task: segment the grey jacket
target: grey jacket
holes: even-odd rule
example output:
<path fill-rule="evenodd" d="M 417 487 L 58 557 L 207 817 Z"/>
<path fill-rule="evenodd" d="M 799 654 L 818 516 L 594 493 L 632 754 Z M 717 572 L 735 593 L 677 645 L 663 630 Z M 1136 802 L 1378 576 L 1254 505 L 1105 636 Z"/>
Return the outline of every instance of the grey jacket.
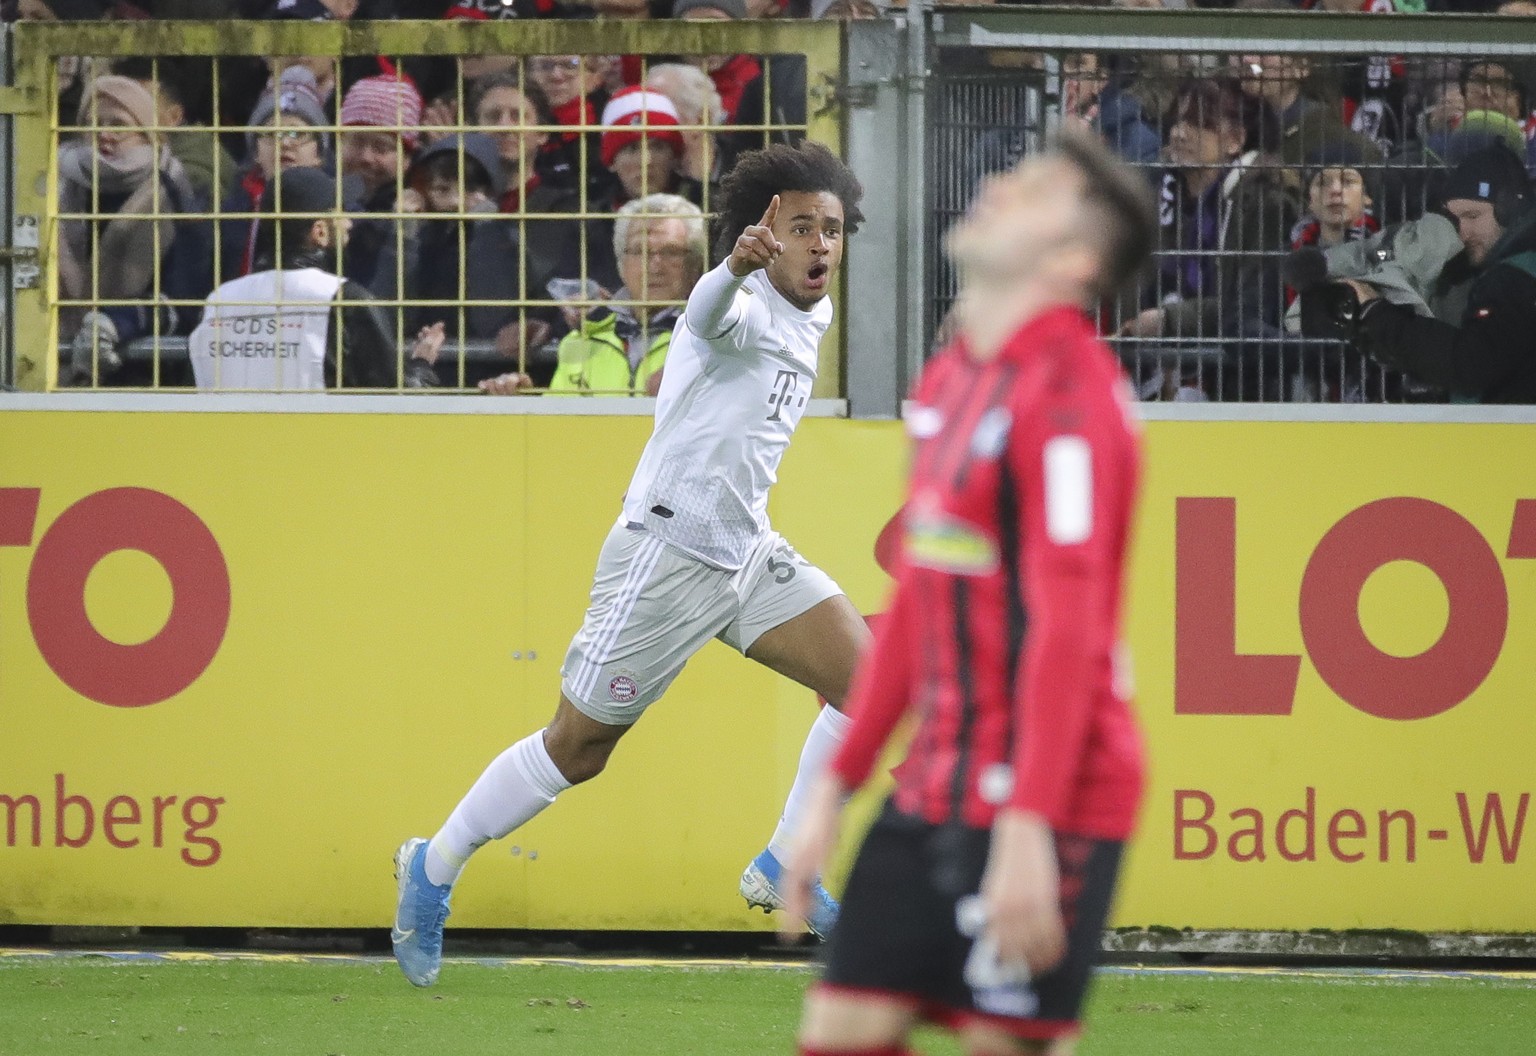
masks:
<path fill-rule="evenodd" d="M 1444 280 L 1448 266 L 1464 249 L 1453 223 L 1441 214 L 1429 213 L 1417 219 L 1390 226 L 1363 240 L 1342 243 L 1322 250 L 1329 280 L 1352 279 L 1372 284 L 1386 301 L 1411 308 L 1417 315 L 1437 318 L 1453 324 L 1459 323 L 1465 306 L 1468 283 L 1449 283 Z M 1300 332 L 1300 298 L 1293 301 L 1286 312 L 1285 327 L 1288 333 Z"/>
<path fill-rule="evenodd" d="M 1420 218 L 1389 227 L 1361 241 L 1341 244 L 1324 250 L 1329 279 L 1353 279 L 1369 283 L 1390 303 L 1411 306 L 1418 315 L 1428 316 L 1435 314 L 1430 304 L 1433 287 L 1449 262 L 1464 249 L 1454 223 L 1439 213 L 1428 213 Z M 1452 318 L 1459 321 L 1460 314 L 1458 310 Z"/>

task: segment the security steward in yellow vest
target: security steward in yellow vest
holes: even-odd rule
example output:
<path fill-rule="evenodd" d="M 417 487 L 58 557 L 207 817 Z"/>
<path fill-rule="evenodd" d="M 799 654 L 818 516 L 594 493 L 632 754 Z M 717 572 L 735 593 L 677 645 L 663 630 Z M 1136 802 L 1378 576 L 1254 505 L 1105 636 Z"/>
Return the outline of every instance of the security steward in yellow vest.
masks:
<path fill-rule="evenodd" d="M 578 329 L 567 334 L 558 345 L 558 363 L 549 387 L 550 394 L 594 392 L 648 394 L 648 381 L 663 368 L 674 326 L 682 310 L 672 305 L 652 313 L 643 325 L 627 307 L 602 305 L 590 311 Z M 622 288 L 614 297 L 619 302 L 630 298 L 629 293 Z"/>
<path fill-rule="evenodd" d="M 548 388 L 549 394 L 656 394 L 674 328 L 689 294 L 703 273 L 707 255 L 705 219 L 697 206 L 675 195 L 656 194 L 626 203 L 616 216 L 613 240 L 623 286 L 610 299 L 589 308 L 558 345 L 558 362 Z M 478 383 L 481 390 L 495 395 L 528 391 L 532 384 L 526 373 L 509 373 Z M 567 309 L 568 319 L 576 313 L 574 304 Z"/>

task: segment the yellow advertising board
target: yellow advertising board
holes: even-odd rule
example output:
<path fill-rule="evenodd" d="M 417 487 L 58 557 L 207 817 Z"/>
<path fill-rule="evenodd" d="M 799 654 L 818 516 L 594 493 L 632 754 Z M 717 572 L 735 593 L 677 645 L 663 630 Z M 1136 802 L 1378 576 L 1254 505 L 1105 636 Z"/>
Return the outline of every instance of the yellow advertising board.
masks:
<path fill-rule="evenodd" d="M 645 417 L 483 413 L 184 413 L 30 410 L 0 414 L 0 923 L 361 927 L 386 925 L 394 902 L 389 856 L 404 836 L 431 833 L 485 763 L 552 713 L 563 652 L 582 615 L 594 559 L 650 425 Z M 1161 421 L 1148 423 L 1148 477 L 1133 572 L 1131 634 L 1153 778 L 1117 914 L 1120 925 L 1249 929 L 1376 928 L 1513 933 L 1536 931 L 1533 774 L 1536 602 L 1536 426 L 1511 424 Z M 453 924 L 466 927 L 734 930 L 766 927 L 734 894 L 737 874 L 770 833 L 815 709 L 814 697 L 712 644 L 620 747 L 608 772 L 474 859 L 456 896 Z M 785 462 L 772 507 L 775 526 L 840 582 L 864 612 L 878 612 L 887 585 L 872 544 L 900 500 L 905 454 L 898 424 L 808 419 Z"/>
<path fill-rule="evenodd" d="M 1536 786 L 1536 672 L 1529 659 L 1536 632 L 1536 425 L 1351 422 L 1165 422 L 1149 424 L 1149 471 L 1135 557 L 1131 626 L 1140 708 L 1150 736 L 1153 779 L 1119 912 L 1121 923 L 1222 929 L 1404 929 L 1439 932 L 1536 933 L 1536 813 L 1530 806 Z"/>

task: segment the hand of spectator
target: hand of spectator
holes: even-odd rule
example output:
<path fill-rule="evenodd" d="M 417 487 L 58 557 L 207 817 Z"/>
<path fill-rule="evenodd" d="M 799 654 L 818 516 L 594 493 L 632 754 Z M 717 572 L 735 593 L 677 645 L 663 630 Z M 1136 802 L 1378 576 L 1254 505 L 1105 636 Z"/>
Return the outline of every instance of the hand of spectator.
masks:
<path fill-rule="evenodd" d="M 587 314 L 597 306 L 593 304 L 570 304 L 561 306 L 561 311 L 568 328 L 572 330 L 578 330 Z M 600 285 L 596 289 L 597 296 L 604 301 L 613 298 L 613 293 Z"/>
<path fill-rule="evenodd" d="M 119 338 L 116 326 L 110 317 L 100 312 L 93 311 L 86 314 L 72 341 L 67 384 L 87 386 L 116 372 L 121 367 L 121 358 L 117 351 Z"/>
<path fill-rule="evenodd" d="M 415 214 L 424 211 L 426 203 L 423 194 L 411 188 L 404 188 L 397 201 L 397 209 L 403 213 Z"/>
<path fill-rule="evenodd" d="M 1367 283 L 1351 279 L 1344 279 L 1343 282 L 1354 290 L 1362 306 L 1380 296 L 1375 287 Z"/>
<path fill-rule="evenodd" d="M 733 275 L 742 279 L 756 270 L 767 267 L 786 247 L 774 237 L 772 229 L 780 204 L 780 196 L 774 195 L 759 224 L 746 226 L 727 260 L 727 266 Z"/>
<path fill-rule="evenodd" d="M 440 97 L 431 101 L 423 110 L 421 118 L 421 126 L 455 126 L 459 124 L 456 105 L 453 99 Z M 420 135 L 422 145 L 426 146 L 452 133 L 444 131 L 424 129 Z"/>
<path fill-rule="evenodd" d="M 493 395 L 515 395 L 532 389 L 533 385 L 532 379 L 526 374 L 518 372 L 508 372 L 493 378 L 483 380 L 478 383 L 478 387 L 482 392 Z"/>
<path fill-rule="evenodd" d="M 647 379 L 645 387 L 646 395 L 653 397 L 658 396 L 662 382 L 663 374 L 663 370 L 658 370 Z"/>
<path fill-rule="evenodd" d="M 1141 312 L 1122 326 L 1116 336 L 1123 337 L 1146 338 L 1163 336 L 1165 316 L 1163 308 L 1149 308 Z"/>
<path fill-rule="evenodd" d="M 439 321 L 428 326 L 422 327 L 418 334 L 411 353 L 412 358 L 423 360 L 429 364 L 435 364 L 445 339 L 444 323 Z"/>
<path fill-rule="evenodd" d="M 509 359 L 518 359 L 546 342 L 550 333 L 550 324 L 544 320 L 533 318 L 528 318 L 522 321 L 515 320 L 502 326 L 495 335 L 494 344 L 498 353 Z"/>

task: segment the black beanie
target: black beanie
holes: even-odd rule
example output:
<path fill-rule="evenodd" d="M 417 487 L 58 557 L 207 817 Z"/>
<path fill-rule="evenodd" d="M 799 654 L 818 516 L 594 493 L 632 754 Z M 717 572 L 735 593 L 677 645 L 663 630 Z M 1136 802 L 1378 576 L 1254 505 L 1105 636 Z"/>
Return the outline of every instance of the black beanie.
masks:
<path fill-rule="evenodd" d="M 310 251 L 308 236 L 318 214 L 334 213 L 338 206 L 336 181 L 321 169 L 310 167 L 296 167 L 280 171 L 275 179 L 269 181 L 261 197 L 258 211 L 267 214 L 276 212 L 276 189 L 281 185 L 281 218 L 263 217 L 258 224 L 254 256 L 266 266 L 281 267 L 297 256 Z"/>
<path fill-rule="evenodd" d="M 321 169 L 312 167 L 295 167 L 281 170 L 275 179 L 269 181 L 263 192 L 259 208 L 259 212 L 273 212 L 277 206 L 277 193 L 280 184 L 282 213 L 287 214 L 304 214 L 329 213 L 337 210 L 339 202 L 336 181 Z"/>
<path fill-rule="evenodd" d="M 1502 145 L 1493 145 L 1468 155 L 1446 176 L 1442 196 L 1442 201 L 1461 200 L 1485 201 L 1495 204 L 1501 213 L 1515 214 L 1523 210 L 1531 200 L 1531 186 L 1522 161 Z"/>

